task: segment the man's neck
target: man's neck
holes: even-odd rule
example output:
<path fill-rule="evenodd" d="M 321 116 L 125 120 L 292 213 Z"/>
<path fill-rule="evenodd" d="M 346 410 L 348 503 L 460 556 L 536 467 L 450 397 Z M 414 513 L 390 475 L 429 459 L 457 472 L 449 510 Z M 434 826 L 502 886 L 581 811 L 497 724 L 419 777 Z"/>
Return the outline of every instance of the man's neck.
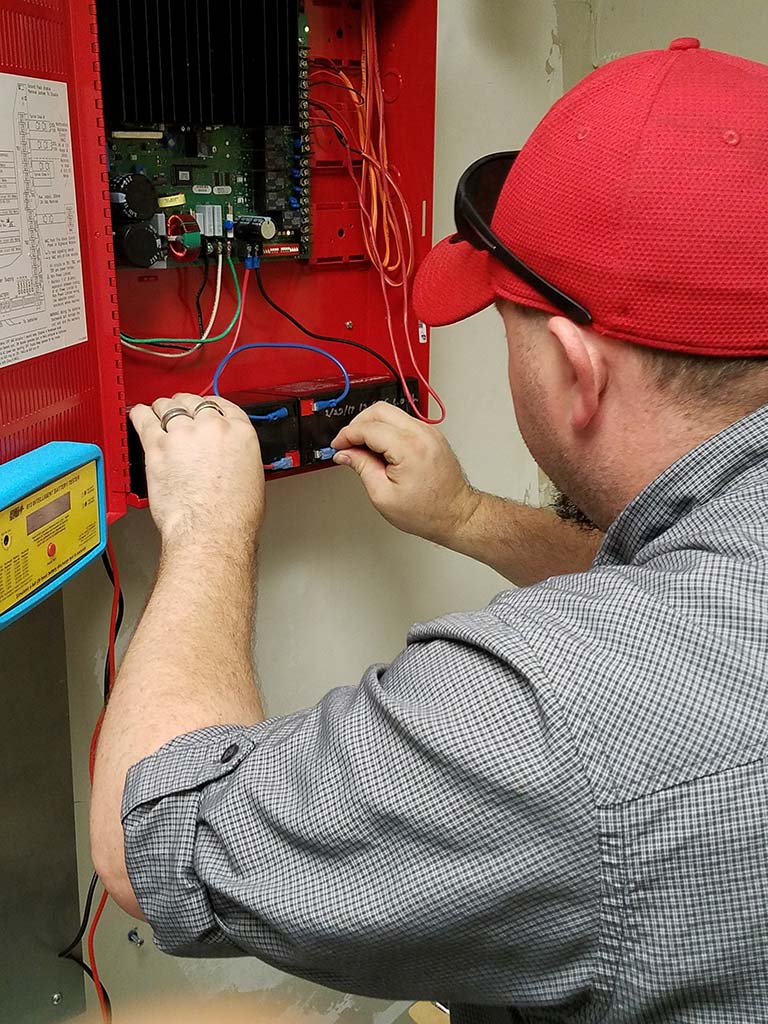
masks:
<path fill-rule="evenodd" d="M 655 418 L 648 414 L 645 423 L 628 426 L 621 441 L 613 445 L 604 458 L 605 472 L 602 478 L 595 521 L 602 529 L 607 529 L 631 502 L 665 471 L 686 455 L 752 411 L 735 409 L 697 418 L 694 414 L 683 415 L 676 411 L 660 410 Z M 590 512 L 588 500 L 585 511 Z"/>

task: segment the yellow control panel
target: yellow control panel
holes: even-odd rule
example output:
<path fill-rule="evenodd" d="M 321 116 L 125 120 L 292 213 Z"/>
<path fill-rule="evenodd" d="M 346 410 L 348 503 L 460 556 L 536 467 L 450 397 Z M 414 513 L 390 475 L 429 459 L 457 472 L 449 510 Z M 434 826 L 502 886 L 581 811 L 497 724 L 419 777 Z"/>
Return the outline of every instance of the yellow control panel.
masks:
<path fill-rule="evenodd" d="M 102 526 L 97 462 L 94 460 L 66 473 L 0 510 L 0 615 L 43 588 L 58 576 L 68 572 L 90 552 L 102 544 Z"/>

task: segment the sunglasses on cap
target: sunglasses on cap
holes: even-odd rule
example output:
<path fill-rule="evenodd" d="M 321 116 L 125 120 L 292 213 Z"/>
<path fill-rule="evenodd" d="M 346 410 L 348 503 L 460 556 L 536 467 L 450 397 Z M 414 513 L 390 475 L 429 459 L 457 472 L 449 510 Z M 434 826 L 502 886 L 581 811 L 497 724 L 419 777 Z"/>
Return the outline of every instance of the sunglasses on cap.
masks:
<path fill-rule="evenodd" d="M 480 251 L 485 251 L 512 271 L 527 284 L 574 322 L 586 325 L 592 323 L 592 316 L 585 308 L 540 276 L 509 250 L 491 228 L 498 201 L 509 173 L 518 155 L 517 151 L 489 155 L 475 162 L 464 172 L 458 184 L 455 201 L 455 220 L 457 233 L 452 242 L 465 241 Z"/>

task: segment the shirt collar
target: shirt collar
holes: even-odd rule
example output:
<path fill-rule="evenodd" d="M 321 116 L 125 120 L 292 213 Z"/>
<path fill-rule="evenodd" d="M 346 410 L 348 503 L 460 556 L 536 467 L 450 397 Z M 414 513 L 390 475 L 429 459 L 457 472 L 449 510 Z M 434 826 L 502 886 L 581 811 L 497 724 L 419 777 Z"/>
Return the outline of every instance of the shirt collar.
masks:
<path fill-rule="evenodd" d="M 712 499 L 728 485 L 768 458 L 768 404 L 717 434 L 678 460 L 651 483 L 631 502 L 610 527 L 594 563 L 595 567 L 631 563 L 646 545 L 669 529 L 693 509 Z"/>

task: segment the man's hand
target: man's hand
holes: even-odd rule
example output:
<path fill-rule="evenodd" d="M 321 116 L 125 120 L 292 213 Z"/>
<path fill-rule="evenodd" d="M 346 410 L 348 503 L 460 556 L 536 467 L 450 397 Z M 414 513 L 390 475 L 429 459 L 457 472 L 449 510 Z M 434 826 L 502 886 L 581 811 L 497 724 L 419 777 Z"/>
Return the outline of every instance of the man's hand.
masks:
<path fill-rule="evenodd" d="M 237 405 L 220 398 L 207 400 L 192 394 L 177 394 L 172 399 L 160 398 L 150 407 L 139 405 L 132 410 L 131 417 L 145 450 L 148 491 L 152 513 L 164 543 L 183 541 L 191 535 L 216 537 L 235 528 L 244 537 L 255 537 L 263 521 L 265 480 L 257 434 L 245 413 Z M 163 415 L 174 408 L 184 408 L 195 417 L 177 416 L 168 422 L 166 431 L 160 426 Z M 204 401 L 213 401 L 223 414 L 210 407 L 193 412 Z"/>
<path fill-rule="evenodd" d="M 140 914 L 126 868 L 124 840 L 120 814 L 124 784 L 129 768 L 176 736 L 214 725 L 251 725 L 264 719 L 253 670 L 251 645 L 255 602 L 255 552 L 264 506 L 264 474 L 257 435 L 246 415 L 236 406 L 220 398 L 208 400 L 216 406 L 198 409 L 204 398 L 180 393 L 172 399 L 160 399 L 150 408 L 138 405 L 131 414 L 145 450 L 151 510 L 162 536 L 162 552 L 156 585 L 123 660 L 100 734 L 91 803 L 91 840 L 94 863 L 108 891 L 127 913 Z M 162 429 L 161 418 L 173 408 L 189 412 L 167 421 L 167 432 Z"/>
<path fill-rule="evenodd" d="M 355 468 L 374 506 L 392 525 L 487 564 L 516 585 L 525 586 L 555 575 L 588 570 L 603 536 L 595 531 L 588 532 L 560 521 L 550 510 L 531 507 L 471 489 L 449 444 L 435 428 L 419 422 L 391 405 L 380 403 L 370 407 L 339 433 L 332 446 L 338 450 L 335 461 Z"/>
<path fill-rule="evenodd" d="M 389 404 L 380 402 L 361 413 L 353 422 L 341 431 L 331 445 L 339 451 L 335 459 L 338 464 L 349 465 L 357 472 L 373 504 L 386 520 L 401 530 L 444 545 L 452 546 L 456 537 L 468 524 L 480 504 L 480 495 L 471 488 L 454 453 L 441 433 Z"/>

